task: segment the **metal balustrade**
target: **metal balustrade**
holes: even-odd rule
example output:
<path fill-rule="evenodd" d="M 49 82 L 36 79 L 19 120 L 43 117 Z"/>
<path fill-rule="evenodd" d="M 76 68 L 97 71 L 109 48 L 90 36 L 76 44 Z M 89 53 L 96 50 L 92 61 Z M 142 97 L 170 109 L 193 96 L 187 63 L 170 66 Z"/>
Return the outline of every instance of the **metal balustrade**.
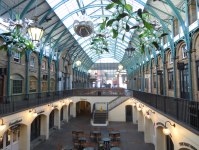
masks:
<path fill-rule="evenodd" d="M 179 121 L 189 126 L 194 129 L 199 130 L 199 102 L 195 101 L 186 100 L 184 99 L 166 96 L 149 93 L 133 90 L 133 97 L 151 106 L 164 114 L 166 114 Z"/>
<path fill-rule="evenodd" d="M 32 108 L 42 105 L 50 103 L 56 101 L 61 100 L 65 98 L 73 96 L 73 90 L 67 90 L 65 91 L 46 92 L 41 93 L 27 94 L 16 95 L 8 96 L 1 96 L 0 99 L 0 117 L 12 114 L 21 111 Z"/>

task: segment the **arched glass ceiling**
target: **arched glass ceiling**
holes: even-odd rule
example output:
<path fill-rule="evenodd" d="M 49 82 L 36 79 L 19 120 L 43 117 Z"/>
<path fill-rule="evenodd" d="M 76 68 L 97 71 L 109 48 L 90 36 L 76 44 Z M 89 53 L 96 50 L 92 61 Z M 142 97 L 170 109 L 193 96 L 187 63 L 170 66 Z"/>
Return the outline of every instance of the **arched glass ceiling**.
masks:
<path fill-rule="evenodd" d="M 100 59 L 94 63 L 119 63 L 116 59 L 110 58 L 103 58 L 101 59 Z"/>
<path fill-rule="evenodd" d="M 121 42 L 122 36 L 122 34 L 119 35 L 118 38 L 114 39 L 110 39 L 108 43 L 109 53 L 105 52 L 102 54 L 95 54 L 95 52 L 90 50 L 90 48 L 91 38 L 89 37 L 83 38 L 76 35 L 74 31 L 71 27 L 72 26 L 75 19 L 78 18 L 78 15 L 81 15 L 81 10 L 80 12 L 73 14 L 63 21 L 63 24 L 68 28 L 70 32 L 74 37 L 83 50 L 87 53 L 89 57 L 91 57 L 93 62 L 95 62 L 99 59 L 104 58 L 113 58 L 120 62 L 122 59 L 125 51 L 123 50 L 128 46 L 128 42 L 130 38 L 131 33 L 126 33 L 125 42 Z M 91 5 L 95 5 L 95 8 L 94 6 L 90 8 L 86 9 L 86 14 L 91 17 L 92 21 L 94 22 L 95 26 L 95 31 L 97 31 L 98 27 L 96 24 L 101 23 L 102 21 L 101 17 L 104 16 L 109 16 L 112 14 L 111 10 L 109 11 L 105 10 L 106 5 L 111 3 L 111 1 L 107 0 L 68 0 L 60 6 L 55 9 L 54 12 L 56 13 L 60 20 L 72 12 L 83 7 L 85 7 Z M 139 8 L 144 9 L 144 6 L 133 0 L 126 0 L 127 3 L 132 5 L 133 7 L 133 11 L 135 11 L 139 9 Z M 63 0 L 46 0 L 47 2 L 50 6 L 52 8 L 62 1 Z M 77 56 L 79 52 L 74 50 L 74 56 Z M 147 0 L 141 0 L 146 4 Z M 129 20 L 133 23 L 134 23 L 134 19 Z"/>

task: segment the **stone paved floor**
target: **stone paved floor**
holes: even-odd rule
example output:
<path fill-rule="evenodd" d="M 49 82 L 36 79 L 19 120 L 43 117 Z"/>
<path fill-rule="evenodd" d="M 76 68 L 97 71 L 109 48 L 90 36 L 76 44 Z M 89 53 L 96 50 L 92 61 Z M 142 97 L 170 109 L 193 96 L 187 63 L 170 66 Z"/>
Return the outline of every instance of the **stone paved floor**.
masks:
<path fill-rule="evenodd" d="M 84 127 L 84 133 L 89 134 L 91 125 L 90 124 L 90 113 L 89 111 L 85 111 L 75 118 L 73 118 L 68 122 L 70 123 L 64 123 L 61 127 L 61 129 L 57 131 L 52 135 L 49 137 L 50 138 L 38 146 L 35 150 L 54 150 L 58 149 L 56 147 L 59 142 L 61 142 L 63 146 L 68 145 L 73 145 L 72 138 L 72 131 L 73 131 L 77 130 L 80 125 Z M 144 133 L 142 132 L 138 132 L 137 129 L 137 125 L 133 124 L 134 123 L 120 122 L 110 122 L 110 124 L 106 127 L 101 127 L 102 138 L 104 137 L 108 137 L 108 128 L 118 128 L 119 131 L 121 135 L 120 144 L 120 146 L 121 150 L 155 150 L 154 145 L 152 144 L 148 144 L 144 143 Z"/>

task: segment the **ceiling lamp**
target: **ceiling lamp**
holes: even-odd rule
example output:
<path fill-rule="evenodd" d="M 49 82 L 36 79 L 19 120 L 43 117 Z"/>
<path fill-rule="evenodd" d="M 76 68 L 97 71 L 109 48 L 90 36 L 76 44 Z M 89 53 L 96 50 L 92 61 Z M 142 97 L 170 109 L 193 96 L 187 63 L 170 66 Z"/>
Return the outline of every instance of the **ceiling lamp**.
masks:
<path fill-rule="evenodd" d="M 76 34 L 82 37 L 86 37 L 92 34 L 94 30 L 94 25 L 90 17 L 86 15 L 81 15 L 80 17 L 79 15 L 79 20 L 75 20 L 73 24 L 73 28 Z"/>
<path fill-rule="evenodd" d="M 118 67 L 119 70 L 122 70 L 123 69 L 123 65 L 120 64 Z"/>
<path fill-rule="evenodd" d="M 135 50 L 136 49 L 131 46 L 131 42 L 130 40 L 128 46 L 125 50 L 125 52 L 126 52 L 128 57 L 131 58 L 133 55 L 133 53 Z"/>
<path fill-rule="evenodd" d="M 88 73 L 91 73 L 93 71 L 90 69 L 89 68 Z"/>
<path fill-rule="evenodd" d="M 30 26 L 29 24 L 28 30 L 27 28 L 29 34 L 32 41 L 33 42 L 39 42 L 44 32 L 43 28 L 37 23 L 37 18 L 38 17 L 34 16 L 34 24 L 33 22 Z"/>
<path fill-rule="evenodd" d="M 117 69 L 116 74 L 116 75 L 120 75 L 118 74 L 120 73 Z"/>
<path fill-rule="evenodd" d="M 79 56 L 78 55 L 78 60 L 75 61 L 76 66 L 79 67 L 80 67 L 82 63 L 83 62 L 79 60 Z"/>

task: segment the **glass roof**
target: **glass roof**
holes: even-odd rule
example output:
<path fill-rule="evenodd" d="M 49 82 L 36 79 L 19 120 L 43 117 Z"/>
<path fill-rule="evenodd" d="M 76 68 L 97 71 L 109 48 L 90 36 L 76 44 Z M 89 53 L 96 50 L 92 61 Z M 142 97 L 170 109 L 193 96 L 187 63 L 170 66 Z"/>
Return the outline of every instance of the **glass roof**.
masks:
<path fill-rule="evenodd" d="M 90 46 L 91 41 L 90 36 L 88 37 L 83 38 L 75 34 L 75 33 L 72 27 L 74 21 L 81 13 L 81 11 L 77 12 L 65 19 L 63 18 L 74 11 L 87 6 L 91 5 L 95 5 L 95 7 L 93 7 L 86 9 L 86 15 L 90 16 L 92 20 L 95 25 L 95 31 L 99 30 L 97 24 L 102 22 L 102 21 L 101 17 L 105 15 L 108 16 L 112 14 L 112 10 L 105 10 L 105 7 L 101 7 L 101 6 L 96 7 L 96 4 L 108 4 L 112 2 L 108 0 L 68 0 L 53 11 L 56 13 L 60 20 L 62 20 L 64 25 L 68 28 L 70 32 L 81 46 L 90 58 L 91 57 L 93 62 L 95 62 L 99 59 L 104 58 L 113 58 L 120 62 L 122 59 L 125 51 L 124 49 L 128 46 L 128 42 L 130 38 L 131 33 L 127 33 L 124 35 L 128 36 L 123 40 L 126 42 L 122 42 L 122 34 L 118 34 L 120 35 L 115 39 L 110 38 L 108 43 L 109 53 L 105 52 L 102 54 L 96 54 L 95 51 L 90 50 Z M 133 7 L 133 11 L 135 11 L 139 9 L 139 8 L 144 9 L 144 6 L 143 6 L 134 0 L 126 0 L 127 3 L 132 5 Z M 62 1 L 63 0 L 46 0 L 47 2 L 50 6 L 52 8 Z M 133 24 L 135 20 L 131 19 L 130 20 Z M 141 0 L 146 4 L 147 0 Z"/>

